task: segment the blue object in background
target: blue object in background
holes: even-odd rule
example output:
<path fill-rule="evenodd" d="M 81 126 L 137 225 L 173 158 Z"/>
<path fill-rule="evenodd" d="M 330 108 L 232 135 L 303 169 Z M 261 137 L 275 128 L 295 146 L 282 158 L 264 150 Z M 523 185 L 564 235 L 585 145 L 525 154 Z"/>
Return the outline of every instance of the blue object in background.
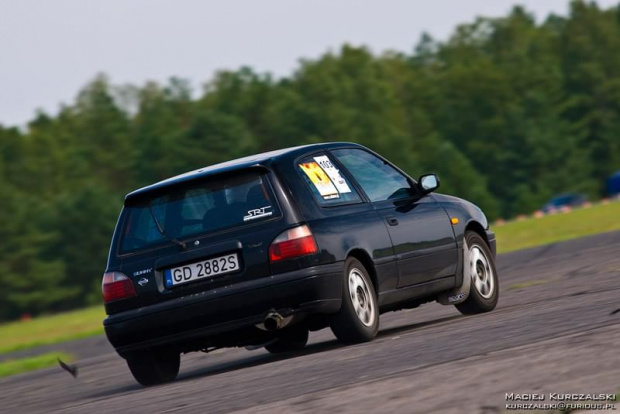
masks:
<path fill-rule="evenodd" d="M 546 204 L 542 207 L 542 211 L 546 213 L 559 209 L 566 206 L 571 207 L 577 207 L 582 205 L 588 200 L 584 195 L 577 193 L 566 193 L 554 197 Z"/>
<path fill-rule="evenodd" d="M 608 197 L 609 196 L 614 196 L 620 194 L 620 171 L 618 171 L 608 177 L 606 187 Z"/>

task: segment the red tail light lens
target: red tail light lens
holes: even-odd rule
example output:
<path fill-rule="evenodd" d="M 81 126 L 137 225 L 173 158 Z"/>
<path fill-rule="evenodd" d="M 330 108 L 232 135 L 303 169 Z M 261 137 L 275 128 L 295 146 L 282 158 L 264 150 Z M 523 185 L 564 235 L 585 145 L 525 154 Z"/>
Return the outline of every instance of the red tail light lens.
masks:
<path fill-rule="evenodd" d="M 119 272 L 109 272 L 104 274 L 102 284 L 103 301 L 106 303 L 136 296 L 135 288 L 131 280 L 125 275 Z"/>
<path fill-rule="evenodd" d="M 279 235 L 271 244 L 269 250 L 269 256 L 271 262 L 298 257 L 319 252 L 313 236 L 306 224 L 286 231 Z"/>

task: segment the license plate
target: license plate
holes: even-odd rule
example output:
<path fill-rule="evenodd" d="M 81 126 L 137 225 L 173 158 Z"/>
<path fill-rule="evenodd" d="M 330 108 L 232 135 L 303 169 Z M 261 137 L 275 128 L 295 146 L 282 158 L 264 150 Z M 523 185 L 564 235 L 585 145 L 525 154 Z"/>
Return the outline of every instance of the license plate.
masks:
<path fill-rule="evenodd" d="M 238 258 L 237 253 L 208 259 L 198 262 L 174 268 L 164 270 L 165 281 L 166 287 L 174 286 L 198 280 L 211 278 L 215 276 L 230 273 L 239 270 Z"/>

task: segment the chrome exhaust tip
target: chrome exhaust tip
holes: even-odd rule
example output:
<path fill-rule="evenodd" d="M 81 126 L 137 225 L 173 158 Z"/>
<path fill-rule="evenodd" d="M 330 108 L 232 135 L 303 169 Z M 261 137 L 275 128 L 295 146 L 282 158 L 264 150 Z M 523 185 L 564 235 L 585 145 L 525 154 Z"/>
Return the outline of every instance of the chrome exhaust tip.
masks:
<path fill-rule="evenodd" d="M 285 319 L 279 313 L 275 312 L 269 312 L 266 316 L 263 322 L 263 325 L 267 331 L 274 331 L 282 328 L 285 324 Z"/>

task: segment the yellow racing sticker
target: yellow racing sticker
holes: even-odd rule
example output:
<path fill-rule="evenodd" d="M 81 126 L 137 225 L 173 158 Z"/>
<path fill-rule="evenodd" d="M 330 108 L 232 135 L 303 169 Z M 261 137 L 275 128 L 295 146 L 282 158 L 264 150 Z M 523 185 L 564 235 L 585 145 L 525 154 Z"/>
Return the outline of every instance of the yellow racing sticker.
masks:
<path fill-rule="evenodd" d="M 324 170 L 319 166 L 317 162 L 311 162 L 307 163 L 303 163 L 299 164 L 300 167 L 309 178 L 318 191 L 321 196 L 325 199 L 339 198 L 339 194 L 338 191 Z"/>

